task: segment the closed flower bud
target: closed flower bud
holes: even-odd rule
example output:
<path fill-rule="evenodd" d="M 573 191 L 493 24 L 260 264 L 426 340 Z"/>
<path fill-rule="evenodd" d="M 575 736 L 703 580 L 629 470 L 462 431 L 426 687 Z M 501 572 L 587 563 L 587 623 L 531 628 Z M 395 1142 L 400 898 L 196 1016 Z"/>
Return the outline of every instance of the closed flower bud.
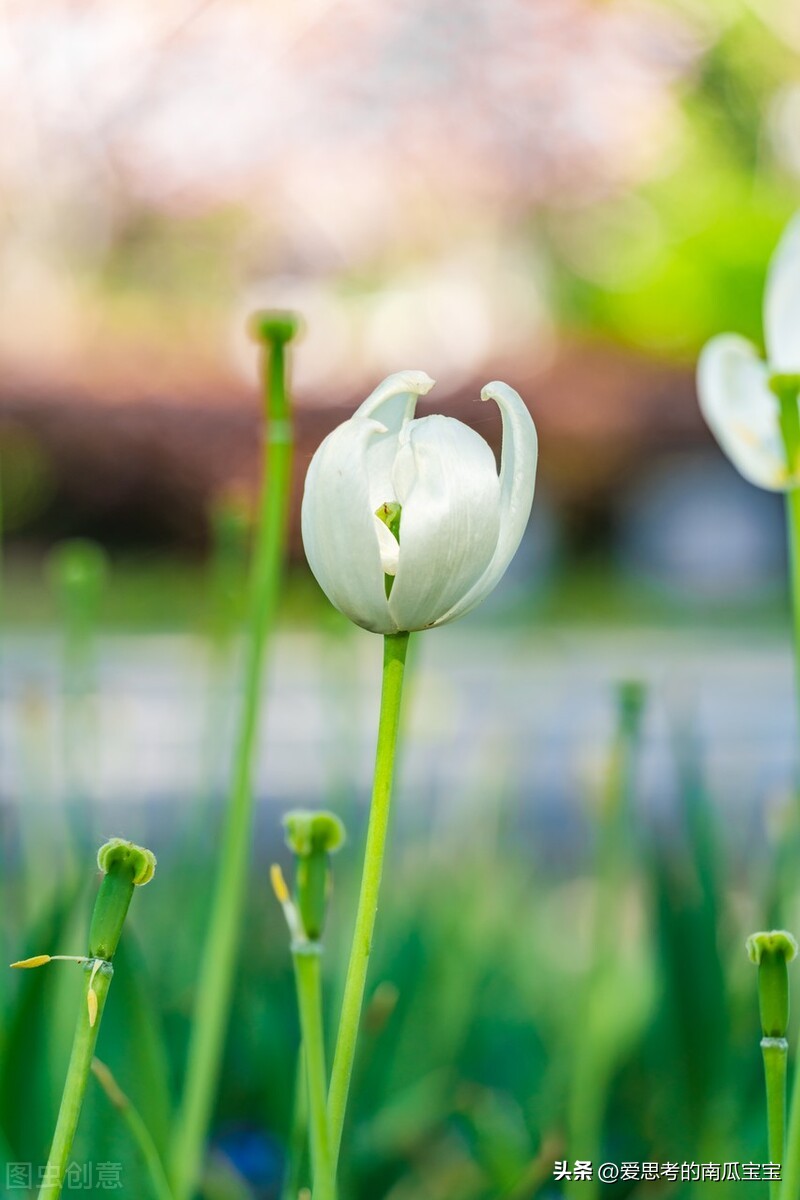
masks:
<path fill-rule="evenodd" d="M 135 887 L 147 884 L 155 874 L 156 858 L 151 851 L 120 838 L 112 838 L 101 847 L 97 857 L 98 867 L 104 874 L 95 905 L 89 933 L 89 955 L 91 959 L 111 960 L 116 950 L 128 909 Z"/>
<path fill-rule="evenodd" d="M 758 982 L 760 1015 L 763 1037 L 768 1038 L 785 1038 L 788 1024 L 789 1012 L 789 990 L 787 964 L 793 960 L 797 953 L 797 942 L 791 934 L 783 931 L 753 933 L 747 940 L 746 946 L 750 959 L 759 969 Z"/>
<path fill-rule="evenodd" d="M 295 898 L 301 924 L 306 937 L 311 942 L 318 941 L 323 932 L 330 886 L 330 871 L 329 856 L 345 843 L 345 831 L 341 820 L 333 813 L 296 810 L 287 814 L 284 819 L 286 842 L 296 857 Z"/>
<path fill-rule="evenodd" d="M 494 589 L 511 561 L 527 525 L 533 499 L 538 439 L 533 421 L 519 395 L 504 383 L 487 384 L 480 398 L 497 402 L 503 419 L 502 461 L 499 478 L 491 448 L 479 434 L 458 420 L 440 415 L 414 419 L 416 401 L 434 385 L 425 372 L 405 371 L 388 377 L 351 417 L 325 439 L 313 457 L 306 480 L 302 511 L 303 540 L 310 567 L 329 600 L 356 624 L 379 634 L 395 634 L 444 624 L 472 610 Z"/>

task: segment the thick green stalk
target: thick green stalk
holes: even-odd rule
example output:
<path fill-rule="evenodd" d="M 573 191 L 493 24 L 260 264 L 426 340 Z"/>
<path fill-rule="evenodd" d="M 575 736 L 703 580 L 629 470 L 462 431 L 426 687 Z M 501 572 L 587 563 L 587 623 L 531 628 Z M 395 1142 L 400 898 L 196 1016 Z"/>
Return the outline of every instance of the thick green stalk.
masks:
<path fill-rule="evenodd" d="M 321 988 L 321 962 L 318 944 L 297 948 L 293 953 L 303 1051 L 306 1067 L 306 1081 L 308 1100 L 308 1115 L 311 1150 L 314 1200 L 335 1200 L 335 1174 L 330 1135 L 327 1107 L 327 1076 L 325 1058 Z"/>
<path fill-rule="evenodd" d="M 786 1114 L 786 1091 L 788 1044 L 785 1038 L 763 1037 L 761 1044 L 765 1076 L 768 1138 L 768 1150 L 770 1161 L 779 1164 L 783 1163 Z M 780 1180 L 770 1181 L 770 1200 L 776 1200 L 780 1194 Z"/>
<path fill-rule="evenodd" d="M 376 917 L 389 818 L 405 664 L 409 638 L 408 632 L 386 636 L 384 643 L 383 680 L 373 788 L 360 892 L 353 939 L 345 984 L 328 1101 L 334 1172 L 337 1165 L 363 1003 L 366 979 Z"/>
<path fill-rule="evenodd" d="M 267 411 L 265 473 L 250 585 L 244 670 L 243 697 L 228 808 L 210 920 L 201 959 L 183 1099 L 178 1115 L 171 1157 L 171 1174 L 176 1200 L 191 1200 L 199 1175 L 220 1071 L 246 894 L 253 805 L 252 777 L 256 750 L 266 648 L 276 613 L 285 555 L 293 446 L 291 416 L 285 381 L 285 345 L 294 330 L 278 331 L 262 326 L 262 336 L 269 345 L 266 387 Z"/>

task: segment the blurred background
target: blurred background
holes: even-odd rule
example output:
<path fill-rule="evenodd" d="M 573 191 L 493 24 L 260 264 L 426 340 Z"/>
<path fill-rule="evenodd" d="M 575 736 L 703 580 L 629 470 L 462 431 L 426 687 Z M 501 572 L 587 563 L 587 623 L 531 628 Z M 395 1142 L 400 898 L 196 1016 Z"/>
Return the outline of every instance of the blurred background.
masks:
<path fill-rule="evenodd" d="M 375 733 L 380 642 L 332 613 L 307 572 L 299 539 L 299 500 L 307 462 L 319 442 L 391 370 L 423 368 L 439 381 L 419 412 L 444 411 L 472 424 L 499 450 L 500 418 L 473 403 L 485 381 L 501 377 L 521 391 L 540 429 L 540 465 L 531 528 L 501 588 L 478 613 L 417 640 L 397 807 L 397 843 L 374 973 L 369 1047 L 361 1067 L 348 1191 L 356 1200 L 523 1197 L 550 1190 L 554 1157 L 759 1158 L 763 1148 L 754 982 L 740 946 L 749 931 L 796 914 L 796 741 L 781 499 L 746 485 L 715 447 L 697 411 L 693 364 L 705 339 L 727 329 L 761 342 L 761 297 L 768 259 L 800 195 L 800 10 L 779 0 L 402 0 L 393 4 L 327 0 L 3 0 L 0 16 L 0 503 L 3 523 L 0 786 L 9 960 L 81 923 L 42 864 L 116 832 L 155 847 L 162 871 L 138 906 L 142 988 L 117 1012 L 140 1014 L 141 1094 L 163 1139 L 180 1079 L 204 909 L 194 881 L 212 871 L 238 698 L 237 645 L 262 446 L 257 351 L 245 328 L 255 308 L 294 308 L 307 326 L 292 355 L 297 437 L 290 565 L 262 720 L 252 917 L 215 1129 L 215 1159 L 204 1195 L 275 1197 L 287 1137 L 295 1035 L 288 957 L 264 870 L 280 846 L 279 817 L 288 805 L 323 803 L 341 810 L 352 830 L 329 953 L 335 977 L 347 939 Z M 13 979 L 7 986 L 0 1094 L 0 1152 L 9 1160 L 43 1161 L 67 1033 L 52 1025 L 48 983 Z M 611 983 L 595 965 L 603 891 L 621 896 Z M 103 1134 L 113 1155 L 133 1161 L 97 1097 L 81 1162 Z M 136 1074 L 109 1032 L 106 1052 L 122 1076 Z"/>

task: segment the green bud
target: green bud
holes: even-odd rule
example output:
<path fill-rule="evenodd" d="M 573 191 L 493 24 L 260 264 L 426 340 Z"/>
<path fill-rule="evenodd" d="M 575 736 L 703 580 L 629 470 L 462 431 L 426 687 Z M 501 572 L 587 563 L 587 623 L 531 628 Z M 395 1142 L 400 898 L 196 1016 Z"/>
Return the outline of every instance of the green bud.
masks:
<path fill-rule="evenodd" d="M 791 934 L 785 931 L 757 932 L 748 937 L 746 945 L 750 959 L 758 968 L 759 1009 L 763 1036 L 767 1038 L 785 1038 L 789 1016 L 789 987 L 787 965 L 797 954 L 797 942 Z"/>
<path fill-rule="evenodd" d="M 119 838 L 113 838 L 100 848 L 97 859 L 99 868 L 104 874 L 96 900 L 89 932 L 89 958 L 111 961 L 117 948 L 135 886 L 142 886 L 151 880 L 155 872 L 156 860 L 151 851 Z"/>
<path fill-rule="evenodd" d="M 249 331 L 253 339 L 258 342 L 270 345 L 277 343 L 286 344 L 296 337 L 302 328 L 302 322 L 296 314 L 287 311 L 265 310 L 253 314 L 249 322 Z"/>
<path fill-rule="evenodd" d="M 284 816 L 284 824 L 286 843 L 296 856 L 295 899 L 305 935 L 311 941 L 318 941 L 323 931 L 331 882 L 329 856 L 340 848 L 345 840 L 345 829 L 340 819 L 333 813 L 296 810 Z"/>
<path fill-rule="evenodd" d="M 346 834 L 343 823 L 335 814 L 325 811 L 292 810 L 283 817 L 286 844 L 297 857 L 304 857 L 316 852 L 335 853 L 344 843 Z"/>
<path fill-rule="evenodd" d="M 151 881 L 155 873 L 157 861 L 152 851 L 121 838 L 112 838 L 99 848 L 97 859 L 98 868 L 105 874 L 109 873 L 113 866 L 118 863 L 130 863 L 133 871 L 132 883 L 136 886 L 143 886 Z"/>

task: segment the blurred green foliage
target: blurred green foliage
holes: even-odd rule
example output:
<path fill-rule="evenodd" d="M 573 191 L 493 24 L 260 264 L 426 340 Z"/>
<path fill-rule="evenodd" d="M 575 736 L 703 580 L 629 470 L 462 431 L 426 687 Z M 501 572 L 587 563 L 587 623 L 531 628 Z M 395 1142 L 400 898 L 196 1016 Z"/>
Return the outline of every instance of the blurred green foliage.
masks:
<path fill-rule="evenodd" d="M 755 7 L 735 4 L 714 4 L 715 16 L 724 13 L 721 33 L 704 50 L 682 95 L 683 124 L 675 144 L 665 144 L 663 170 L 638 190 L 575 212 L 553 214 L 546 244 L 552 247 L 556 295 L 560 312 L 568 325 L 661 355 L 690 360 L 706 339 L 723 330 L 735 330 L 761 343 L 761 305 L 766 265 L 784 226 L 798 202 L 798 185 L 776 152 L 770 128 L 771 109 L 779 88 L 797 79 L 797 56 L 765 22 Z"/>
<path fill-rule="evenodd" d="M 597 1095 L 602 1161 L 765 1161 L 756 983 L 743 946 L 746 932 L 764 923 L 768 886 L 773 911 L 790 926 L 797 914 L 797 880 L 777 870 L 778 846 L 734 864 L 710 806 L 692 739 L 679 729 L 674 736 L 683 807 L 662 826 L 637 805 L 636 732 L 627 727 L 623 776 L 618 775 L 620 746 L 610 748 L 609 774 L 588 801 L 585 832 L 599 855 L 568 846 L 556 863 L 547 846 L 533 840 L 522 796 L 493 787 L 499 764 L 488 760 L 463 805 L 480 814 L 480 835 L 442 826 L 424 797 L 414 797 L 414 817 L 389 862 L 346 1143 L 343 1194 L 355 1200 L 521 1199 L 551 1190 L 554 1160 L 587 1157 L 587 1147 L 569 1142 L 571 1098 L 576 1079 Z M 124 938 L 99 1050 L 163 1148 L 185 1053 L 199 939 L 207 916 L 208 880 L 214 868 L 215 815 L 201 840 L 188 841 L 176 830 L 159 849 L 159 876 L 141 897 Z M 284 855 L 277 826 L 257 856 L 214 1133 L 230 1162 L 216 1166 L 208 1195 L 276 1197 L 290 1124 L 297 1032 L 287 936 L 266 869 L 272 855 Z M 79 973 L 51 968 L 2 977 L 3 1045 L 0 1060 L 0 1120 L 7 1161 L 44 1161 L 80 985 Z M 16 955 L 78 946 L 95 885 L 88 861 L 26 934 L 24 881 L 14 868 L 4 875 L 4 943 Z M 150 1188 L 127 1129 L 93 1085 L 74 1154 L 75 1162 L 123 1162 L 123 1195 L 143 1200 Z M 352 918 L 363 828 L 356 828 L 335 863 L 336 888 L 325 957 L 329 1026 L 333 1026 Z M 611 885 L 613 904 L 604 908 L 603 976 L 595 974 L 598 889 Z M 609 780 L 625 787 L 609 810 Z M 227 1179 L 231 1167 L 251 1176 L 249 1184 Z M 692 1196 L 700 1186 L 686 1184 L 675 1193 Z"/>

